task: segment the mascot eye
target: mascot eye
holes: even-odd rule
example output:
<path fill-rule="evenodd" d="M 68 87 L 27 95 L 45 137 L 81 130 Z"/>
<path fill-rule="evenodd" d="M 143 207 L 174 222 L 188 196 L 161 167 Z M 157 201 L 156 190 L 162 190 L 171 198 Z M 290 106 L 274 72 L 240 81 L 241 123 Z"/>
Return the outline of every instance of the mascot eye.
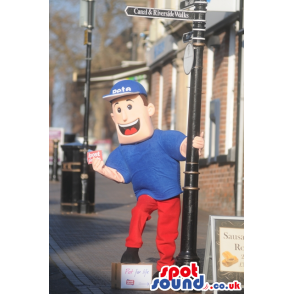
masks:
<path fill-rule="evenodd" d="M 132 109 L 132 105 L 129 104 L 127 107 L 130 111 Z"/>
<path fill-rule="evenodd" d="M 121 113 L 121 108 L 118 108 L 117 111 L 119 113 Z"/>

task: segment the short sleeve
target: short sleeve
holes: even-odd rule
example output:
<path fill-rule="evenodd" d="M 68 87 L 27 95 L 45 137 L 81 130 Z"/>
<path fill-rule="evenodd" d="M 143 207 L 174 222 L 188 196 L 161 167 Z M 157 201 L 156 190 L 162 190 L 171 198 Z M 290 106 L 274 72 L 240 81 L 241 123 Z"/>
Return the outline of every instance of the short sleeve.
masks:
<path fill-rule="evenodd" d="M 178 131 L 173 130 L 169 130 L 167 131 L 162 131 L 159 141 L 162 147 L 169 156 L 179 161 L 183 161 L 187 159 L 181 155 L 180 150 L 180 146 L 183 141 L 186 137 L 184 134 Z"/>
<path fill-rule="evenodd" d="M 110 154 L 105 164 L 107 166 L 111 168 L 115 169 L 123 176 L 125 183 L 126 184 L 131 182 L 131 175 L 129 171 L 129 169 L 118 147 Z"/>

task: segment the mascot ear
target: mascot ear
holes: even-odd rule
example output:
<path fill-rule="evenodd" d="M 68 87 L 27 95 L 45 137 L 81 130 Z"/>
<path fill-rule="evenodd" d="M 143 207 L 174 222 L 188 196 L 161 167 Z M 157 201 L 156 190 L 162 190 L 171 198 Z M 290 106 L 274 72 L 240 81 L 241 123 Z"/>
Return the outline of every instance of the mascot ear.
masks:
<path fill-rule="evenodd" d="M 149 103 L 147 107 L 148 111 L 148 115 L 151 117 L 155 112 L 155 106 L 151 103 Z"/>
<path fill-rule="evenodd" d="M 114 114 L 112 113 L 110 113 L 111 117 L 114 122 L 115 124 L 116 122 L 115 121 Z"/>

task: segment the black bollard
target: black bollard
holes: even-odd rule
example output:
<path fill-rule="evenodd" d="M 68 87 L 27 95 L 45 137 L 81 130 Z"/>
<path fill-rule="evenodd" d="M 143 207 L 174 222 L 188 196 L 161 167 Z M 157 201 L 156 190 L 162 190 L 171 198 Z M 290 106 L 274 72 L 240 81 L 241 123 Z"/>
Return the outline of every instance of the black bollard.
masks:
<path fill-rule="evenodd" d="M 59 140 L 57 139 L 53 139 L 54 147 L 53 161 L 51 177 L 50 181 L 59 181 L 58 176 L 58 146 Z"/>

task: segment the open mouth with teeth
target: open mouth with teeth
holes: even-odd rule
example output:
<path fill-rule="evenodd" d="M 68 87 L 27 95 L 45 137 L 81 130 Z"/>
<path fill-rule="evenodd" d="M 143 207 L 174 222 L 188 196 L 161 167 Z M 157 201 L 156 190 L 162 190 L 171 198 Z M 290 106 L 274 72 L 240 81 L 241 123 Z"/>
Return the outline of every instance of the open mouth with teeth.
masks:
<path fill-rule="evenodd" d="M 137 120 L 131 123 L 122 125 L 123 124 L 118 124 L 120 130 L 122 134 L 127 136 L 130 135 L 134 134 L 138 132 L 140 127 L 140 121 L 138 118 Z"/>

